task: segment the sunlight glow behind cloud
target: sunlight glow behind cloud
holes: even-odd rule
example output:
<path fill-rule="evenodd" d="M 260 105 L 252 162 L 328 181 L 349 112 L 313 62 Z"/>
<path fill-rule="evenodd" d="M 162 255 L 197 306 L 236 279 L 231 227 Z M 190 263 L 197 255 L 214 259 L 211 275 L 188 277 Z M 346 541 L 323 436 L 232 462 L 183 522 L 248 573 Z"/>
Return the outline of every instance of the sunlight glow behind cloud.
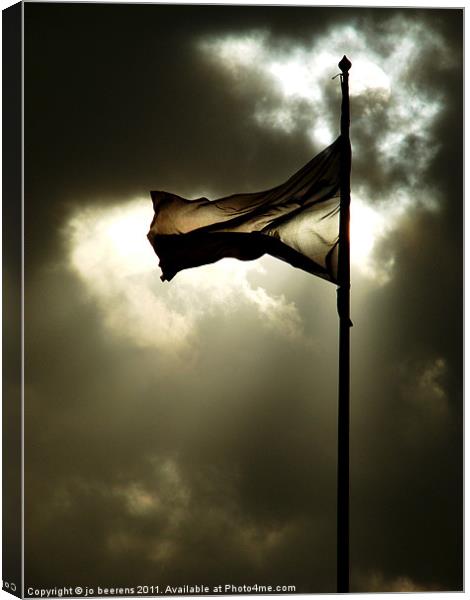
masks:
<path fill-rule="evenodd" d="M 374 257 L 378 243 L 399 225 L 404 213 L 423 203 L 423 191 L 416 193 L 423 173 L 436 151 L 431 126 L 441 110 L 441 98 L 431 98 L 410 80 L 409 71 L 423 52 L 439 48 L 444 61 L 445 55 L 440 40 L 421 25 L 397 18 L 391 20 L 382 41 L 388 51 L 372 49 L 366 35 L 350 26 L 331 29 L 309 46 L 277 46 L 265 31 L 253 31 L 250 35 L 209 38 L 200 42 L 201 54 L 218 68 L 227 71 L 239 93 L 256 93 L 257 100 L 253 105 L 253 118 L 262 127 L 278 129 L 293 135 L 307 135 L 317 145 L 331 143 L 337 134 L 339 101 L 332 107 L 331 94 L 337 61 L 345 51 L 353 61 L 349 91 L 360 109 L 353 126 L 370 137 L 376 163 L 371 168 L 386 174 L 399 166 L 404 174 L 400 187 L 373 201 L 366 185 L 356 185 L 353 178 L 351 218 L 351 263 L 379 286 L 389 281 L 393 272 L 393 258 L 379 265 Z M 297 308 L 283 296 L 271 296 L 255 277 L 263 274 L 263 260 L 247 263 L 226 259 L 216 264 L 186 271 L 178 275 L 178 285 L 161 285 L 158 276 L 158 261 L 145 237 L 151 217 L 151 202 L 139 198 L 111 208 L 90 208 L 75 213 L 69 221 L 70 267 L 86 283 L 90 294 L 102 308 L 104 321 L 110 329 L 133 340 L 138 345 L 178 350 L 187 346 L 202 316 L 220 311 L 235 311 L 241 301 L 255 309 L 265 325 L 290 336 L 301 335 L 302 325 Z M 389 123 L 378 136 L 372 128 L 379 110 Z M 426 207 L 433 210 L 438 203 L 432 194 L 424 194 Z M 352 134 L 353 152 L 360 166 L 362 148 L 355 148 L 355 138 Z M 408 159 L 411 146 L 414 160 Z"/>
<path fill-rule="evenodd" d="M 393 257 L 386 261 L 382 258 L 380 262 L 376 259 L 376 249 L 381 240 L 400 226 L 400 222 L 412 208 L 414 204 L 420 204 L 420 198 L 407 195 L 404 190 L 394 190 L 391 198 L 385 197 L 383 202 L 379 204 L 373 204 L 363 199 L 368 197 L 364 188 L 359 187 L 356 194 L 352 194 L 351 201 L 350 243 L 351 247 L 351 264 L 355 267 L 365 276 L 369 278 L 379 285 L 387 283 L 391 278 L 394 265 Z M 428 209 L 437 209 L 436 205 L 430 203 Z"/>
<path fill-rule="evenodd" d="M 296 307 L 283 296 L 272 296 L 262 286 L 253 283 L 253 276 L 265 273 L 261 261 L 243 262 L 232 259 L 226 259 L 218 263 L 179 273 L 177 284 L 163 284 L 159 278 L 158 260 L 146 237 L 152 215 L 151 200 L 137 199 L 118 206 L 106 208 L 87 208 L 72 215 L 65 230 L 69 246 L 69 268 L 87 284 L 88 292 L 102 310 L 104 322 L 108 329 L 131 340 L 139 346 L 156 348 L 170 352 L 177 352 L 187 348 L 201 318 L 219 311 L 233 312 L 243 305 L 251 306 L 262 319 L 263 326 L 275 329 L 284 336 L 297 337 L 302 334 L 301 320 Z"/>
<path fill-rule="evenodd" d="M 381 266 L 375 263 L 373 253 L 377 243 L 398 225 L 405 209 L 411 210 L 418 206 L 434 211 L 439 202 L 429 189 L 423 197 L 423 175 L 438 150 L 432 127 L 443 106 L 443 99 L 437 96 L 430 97 L 426 89 L 415 84 L 410 74 L 422 56 L 436 50 L 441 61 L 448 60 L 445 46 L 439 36 L 432 32 L 422 23 L 399 17 L 390 19 L 381 39 L 380 49 L 371 46 L 367 33 L 350 26 L 335 27 L 313 40 L 311 45 L 280 45 L 264 31 L 253 31 L 251 35 L 216 37 L 201 42 L 200 48 L 207 59 L 230 74 L 238 84 L 238 92 L 247 93 L 250 89 L 259 97 L 260 81 L 265 87 L 265 94 L 253 104 L 253 120 L 263 127 L 280 130 L 291 135 L 307 135 L 317 147 L 330 144 L 339 133 L 340 95 L 334 104 L 331 100 L 332 88 L 339 85 L 330 78 L 338 72 L 337 63 L 345 51 L 352 61 L 350 92 L 352 100 L 352 134 L 353 164 L 362 168 L 361 176 L 367 179 L 367 172 L 383 181 L 398 168 L 402 174 L 399 190 L 395 187 L 378 199 L 372 198 L 367 186 L 355 184 L 353 168 L 351 230 L 351 260 L 363 274 L 381 284 L 389 281 L 393 268 L 393 258 Z M 367 159 L 363 156 L 365 148 L 369 154 Z"/>
<path fill-rule="evenodd" d="M 221 312 L 235 312 L 242 304 L 252 307 L 262 320 L 263 326 L 274 329 L 289 337 L 302 336 L 302 323 L 297 307 L 282 295 L 272 295 L 260 284 L 267 273 L 262 260 L 246 262 L 226 258 L 215 264 L 184 271 L 180 273 L 176 284 L 162 284 L 159 279 L 158 260 L 146 238 L 146 234 L 152 214 L 150 201 L 137 199 L 118 206 L 106 208 L 90 208 L 77 212 L 70 218 L 66 230 L 69 247 L 69 267 L 86 284 L 88 292 L 101 309 L 104 323 L 108 329 L 131 340 L 139 346 L 157 348 L 174 354 L 188 347 L 201 318 Z M 388 265 L 378 267 L 372 259 L 375 244 L 389 229 L 405 208 L 406 202 L 397 202 L 393 211 L 378 212 L 358 197 L 353 200 L 351 227 L 351 258 L 353 263 L 380 283 L 388 280 Z"/>
<path fill-rule="evenodd" d="M 338 60 L 345 45 L 344 40 L 345 36 L 356 47 L 350 52 L 354 54 L 355 77 L 350 79 L 350 96 L 356 96 L 372 91 L 379 94 L 382 99 L 389 100 L 391 88 L 390 79 L 378 63 L 369 58 L 370 53 L 357 33 L 352 28 L 347 28 L 346 33 L 333 33 L 329 38 L 320 40 L 309 50 L 299 47 L 277 52 L 271 45 L 267 35 L 261 32 L 253 32 L 252 36 L 218 38 L 201 43 L 202 50 L 228 69 L 237 81 L 241 81 L 244 74 L 255 74 L 272 86 L 274 92 L 278 94 L 278 103 L 273 107 L 267 107 L 260 103 L 255 110 L 255 119 L 260 123 L 292 131 L 298 119 L 298 102 L 303 101 L 310 105 L 315 116 L 315 126 L 309 131 L 312 139 L 323 144 L 331 143 L 335 135 L 324 115 L 329 112 L 328 99 L 325 95 L 325 89 L 331 82 Z M 327 52 L 318 48 L 330 47 L 334 49 Z"/>

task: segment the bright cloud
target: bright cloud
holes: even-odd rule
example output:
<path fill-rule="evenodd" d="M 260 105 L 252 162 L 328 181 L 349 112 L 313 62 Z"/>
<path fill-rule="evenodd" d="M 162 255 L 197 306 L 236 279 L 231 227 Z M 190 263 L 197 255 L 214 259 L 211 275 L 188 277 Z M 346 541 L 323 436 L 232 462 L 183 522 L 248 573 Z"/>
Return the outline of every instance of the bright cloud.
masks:
<path fill-rule="evenodd" d="M 252 282 L 264 273 L 262 261 L 244 263 L 228 258 L 216 264 L 181 272 L 173 284 L 162 284 L 159 278 L 158 260 L 146 238 L 152 215 L 151 201 L 143 199 L 108 208 L 90 208 L 79 211 L 72 215 L 66 227 L 66 234 L 69 246 L 69 266 L 84 282 L 89 293 L 101 309 L 105 326 L 117 335 L 124 336 L 139 346 L 156 348 L 170 352 L 177 352 L 187 347 L 202 317 L 219 312 L 232 312 L 244 305 L 249 306 L 262 318 L 262 326 L 273 328 L 288 336 L 301 336 L 301 320 L 296 307 L 283 296 L 271 296 L 261 285 Z"/>
<path fill-rule="evenodd" d="M 375 251 L 379 243 L 391 232 L 400 226 L 401 221 L 417 206 L 425 206 L 430 210 L 437 210 L 438 205 L 427 196 L 425 200 L 420 194 L 410 192 L 406 188 L 395 190 L 389 195 L 382 197 L 382 202 L 374 204 L 369 201 L 367 192 L 364 188 L 358 187 L 356 192 L 351 195 L 351 221 L 350 226 L 351 248 L 351 263 L 364 275 L 376 281 L 380 285 L 387 283 L 392 277 L 395 262 L 392 255 L 386 262 L 382 257 L 381 262 L 377 261 Z"/>
<path fill-rule="evenodd" d="M 378 241 L 398 226 L 404 211 L 422 203 L 423 175 L 437 151 L 437 142 L 433 139 L 432 126 L 442 108 L 442 99 L 416 84 L 410 73 L 418 67 L 421 56 L 435 51 L 444 65 L 449 58 L 441 38 L 421 23 L 401 18 L 392 18 L 381 39 L 380 48 L 371 44 L 367 31 L 348 26 L 334 28 L 313 40 L 311 46 L 280 45 L 264 31 L 254 31 L 251 35 L 216 37 L 201 43 L 202 52 L 219 67 L 227 70 L 237 83 L 243 82 L 245 91 L 263 82 L 265 93 L 256 92 L 258 98 L 253 105 L 253 119 L 264 127 L 278 129 L 291 134 L 307 133 L 316 146 L 330 144 L 339 133 L 339 101 L 333 105 L 331 98 L 333 87 L 339 85 L 331 80 L 338 70 L 337 63 L 345 51 L 352 61 L 350 92 L 354 109 L 352 139 L 354 161 L 360 164 L 362 147 L 355 145 L 354 130 L 369 138 L 375 164 L 362 165 L 362 171 L 369 169 L 382 173 L 384 179 L 398 167 L 403 176 L 399 191 L 394 189 L 378 202 L 370 197 L 366 188 L 357 189 L 353 180 L 351 235 L 351 258 L 357 268 L 380 285 L 389 280 L 393 270 L 393 258 L 385 265 L 374 265 L 373 251 Z M 438 203 L 429 190 L 426 194 L 426 208 L 433 210 Z"/>

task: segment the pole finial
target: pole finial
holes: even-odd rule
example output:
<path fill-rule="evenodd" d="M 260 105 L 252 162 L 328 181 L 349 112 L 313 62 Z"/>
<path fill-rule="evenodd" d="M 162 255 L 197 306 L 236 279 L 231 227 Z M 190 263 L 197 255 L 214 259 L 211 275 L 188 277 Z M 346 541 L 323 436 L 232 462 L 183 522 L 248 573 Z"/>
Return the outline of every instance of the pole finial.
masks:
<path fill-rule="evenodd" d="M 352 65 L 352 64 L 346 56 L 345 54 L 338 64 L 338 66 L 341 70 L 344 73 L 348 72 Z"/>

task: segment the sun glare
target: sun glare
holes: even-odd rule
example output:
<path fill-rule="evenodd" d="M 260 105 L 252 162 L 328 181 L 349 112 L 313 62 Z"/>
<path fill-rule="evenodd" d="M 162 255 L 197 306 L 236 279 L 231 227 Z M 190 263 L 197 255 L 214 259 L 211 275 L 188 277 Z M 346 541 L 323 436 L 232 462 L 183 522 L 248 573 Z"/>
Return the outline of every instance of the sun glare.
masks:
<path fill-rule="evenodd" d="M 335 63 L 335 57 L 331 54 L 320 61 L 303 53 L 268 64 L 267 71 L 276 82 L 286 97 L 297 97 L 316 101 L 320 100 L 319 74 L 322 74 L 326 80 L 331 68 Z M 381 93 L 385 99 L 390 96 L 391 88 L 390 79 L 378 65 L 368 59 L 356 57 L 354 63 L 354 76 L 350 81 L 350 96 L 356 96 L 372 90 Z M 315 67 L 310 66 L 314 61 Z"/>
<path fill-rule="evenodd" d="M 376 64 L 369 60 L 357 58 L 354 62 L 354 77 L 351 77 L 350 84 L 350 96 L 360 95 L 365 92 L 373 90 L 381 93 L 386 98 L 390 97 L 391 87 L 391 83 L 389 78 L 383 70 Z"/>
<path fill-rule="evenodd" d="M 122 206 L 99 210 L 99 214 L 94 210 L 92 214 L 85 211 L 78 214 L 69 223 L 73 242 L 72 247 L 71 259 L 74 266 L 79 272 L 101 270 L 104 264 L 111 264 L 117 267 L 122 276 L 127 276 L 155 269 L 156 263 L 156 258 L 146 236 L 152 216 L 152 209 L 150 201 L 139 200 L 128 203 Z"/>
<path fill-rule="evenodd" d="M 378 212 L 368 205 L 358 199 L 354 199 L 351 203 L 350 237 L 351 241 L 351 262 L 359 267 L 363 267 L 369 260 L 375 243 L 378 236 L 383 229 L 383 218 Z"/>

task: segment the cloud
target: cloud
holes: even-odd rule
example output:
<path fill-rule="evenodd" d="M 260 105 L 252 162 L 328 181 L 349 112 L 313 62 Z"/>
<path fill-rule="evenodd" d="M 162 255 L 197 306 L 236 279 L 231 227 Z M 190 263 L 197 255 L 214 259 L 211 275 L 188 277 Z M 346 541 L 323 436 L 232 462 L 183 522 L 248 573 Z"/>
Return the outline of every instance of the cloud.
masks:
<path fill-rule="evenodd" d="M 338 61 L 345 49 L 353 62 L 350 79 L 350 91 L 352 107 L 352 146 L 353 150 L 351 246 L 352 260 L 363 275 L 382 286 L 393 276 L 394 256 L 380 265 L 374 258 L 375 246 L 391 232 L 400 227 L 400 218 L 405 210 L 410 211 L 422 206 L 433 212 L 442 201 L 437 191 L 424 184 L 426 171 L 439 149 L 433 127 L 444 107 L 443 95 L 419 84 L 412 74 L 419 69 L 423 54 L 435 57 L 435 68 L 446 69 L 449 65 L 449 51 L 442 37 L 418 20 L 395 15 L 384 24 L 379 43 L 371 43 L 370 27 L 348 26 L 333 27 L 314 39 L 310 45 L 286 44 L 278 41 L 266 31 L 257 30 L 239 35 L 217 36 L 200 42 L 199 47 L 205 57 L 233 79 L 237 94 L 254 96 L 252 117 L 261 127 L 275 129 L 298 136 L 308 136 L 315 147 L 331 144 L 337 134 L 339 123 L 339 102 L 336 83 L 330 82 Z"/>
<path fill-rule="evenodd" d="M 217 264 L 184 272 L 170 285 L 161 283 L 157 274 L 158 260 L 146 238 L 152 211 L 150 201 L 136 199 L 108 207 L 89 207 L 71 214 L 63 233 L 68 243 L 68 266 L 84 283 L 87 291 L 100 308 L 104 324 L 112 334 L 127 338 L 140 347 L 154 347 L 169 354 L 189 347 L 201 320 L 211 314 L 235 312 L 243 306 L 248 306 L 257 313 L 263 325 L 291 338 L 302 337 L 302 323 L 297 308 L 282 295 L 271 295 L 257 281 L 267 273 L 260 262 L 243 263 L 232 259 L 226 259 Z"/>
<path fill-rule="evenodd" d="M 415 592 L 438 591 L 442 588 L 414 581 L 411 577 L 404 575 L 393 577 L 388 577 L 380 572 L 373 572 L 366 576 L 358 577 L 354 583 L 354 587 L 364 593 L 384 593 Z"/>
<path fill-rule="evenodd" d="M 403 435 L 406 439 L 406 444 L 418 446 L 430 442 L 430 438 L 434 438 L 435 443 L 438 438 L 446 438 L 451 430 L 452 420 L 452 409 L 446 388 L 447 363 L 443 356 L 432 359 L 402 363 L 398 368 L 397 379 L 401 382 L 400 389 L 401 403 L 407 416 L 403 421 Z"/>
<path fill-rule="evenodd" d="M 313 141 L 322 145 L 331 143 L 336 135 L 338 121 L 331 106 L 333 85 L 331 77 L 345 48 L 353 61 L 350 82 L 350 94 L 355 105 L 360 107 L 359 114 L 354 114 L 354 129 L 367 128 L 367 120 L 378 107 L 386 109 L 387 117 L 393 125 L 389 131 L 380 131 L 379 150 L 382 166 L 391 168 L 391 162 L 398 161 L 410 136 L 418 136 L 421 166 L 426 167 L 433 155 L 433 147 L 429 145 L 429 127 L 441 107 L 441 97 L 430 97 L 426 91 L 414 85 L 409 73 L 415 68 L 423 53 L 439 52 L 441 64 L 448 60 L 445 44 L 439 35 L 432 35 L 427 27 L 418 21 L 395 17 L 388 22 L 383 36 L 388 52 L 371 47 L 369 33 L 352 26 L 335 27 L 323 35 L 315 38 L 310 47 L 280 44 L 266 32 L 258 31 L 241 35 L 218 36 L 200 43 L 200 48 L 213 62 L 226 69 L 239 85 L 243 85 L 243 90 L 260 78 L 268 90 L 255 105 L 254 118 L 267 127 L 278 127 L 292 132 L 305 123 L 308 113 L 312 124 L 307 131 Z"/>

